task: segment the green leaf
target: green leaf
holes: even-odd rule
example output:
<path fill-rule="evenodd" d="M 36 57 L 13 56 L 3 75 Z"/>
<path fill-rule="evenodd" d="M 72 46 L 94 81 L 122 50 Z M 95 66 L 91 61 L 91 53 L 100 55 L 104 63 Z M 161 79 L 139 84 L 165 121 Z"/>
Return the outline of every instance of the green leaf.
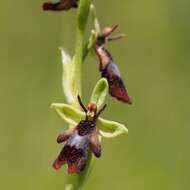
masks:
<path fill-rule="evenodd" d="M 100 135 L 106 138 L 112 138 L 123 134 L 127 134 L 128 132 L 127 127 L 126 129 L 125 125 L 119 123 L 114 121 L 104 120 L 106 119 L 99 118 L 97 122 L 97 125 L 99 129 L 100 133 Z"/>
<path fill-rule="evenodd" d="M 94 102 L 96 103 L 98 108 L 102 107 L 104 105 L 106 98 L 106 97 L 108 93 L 108 83 L 106 79 L 104 78 L 103 78 L 99 80 L 93 90 L 91 97 L 90 102 Z"/>
<path fill-rule="evenodd" d="M 85 118 L 85 113 L 81 111 L 70 105 L 62 103 L 52 103 L 51 108 L 55 109 L 55 110 L 61 117 L 64 121 L 70 125 L 75 126 L 76 126 L 78 122 Z"/>

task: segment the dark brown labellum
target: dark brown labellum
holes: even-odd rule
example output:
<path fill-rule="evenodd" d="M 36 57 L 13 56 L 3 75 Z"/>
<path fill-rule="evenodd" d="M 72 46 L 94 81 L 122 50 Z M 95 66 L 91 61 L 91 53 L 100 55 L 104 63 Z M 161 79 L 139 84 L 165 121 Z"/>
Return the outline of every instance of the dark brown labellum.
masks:
<path fill-rule="evenodd" d="M 129 104 L 132 104 L 131 98 L 129 96 L 126 88 L 122 79 L 119 71 L 117 65 L 112 62 L 110 62 L 102 71 L 102 77 L 105 77 L 107 79 L 109 86 L 109 92 L 111 96 L 115 97 L 119 100 Z"/>
<path fill-rule="evenodd" d="M 57 11 L 68 10 L 72 8 L 77 8 L 78 5 L 77 4 L 78 0 L 60 0 L 60 1 L 56 3 L 48 2 L 44 3 L 43 6 L 43 10 L 47 11 L 49 10 L 53 11 Z"/>
<path fill-rule="evenodd" d="M 87 157 L 87 153 L 89 148 L 89 137 L 88 135 L 84 136 L 80 136 L 76 130 L 69 138 L 59 155 L 55 161 L 53 165 L 53 166 L 55 169 L 59 169 L 63 164 L 67 163 L 68 165 L 68 173 L 78 173 L 84 169 Z"/>

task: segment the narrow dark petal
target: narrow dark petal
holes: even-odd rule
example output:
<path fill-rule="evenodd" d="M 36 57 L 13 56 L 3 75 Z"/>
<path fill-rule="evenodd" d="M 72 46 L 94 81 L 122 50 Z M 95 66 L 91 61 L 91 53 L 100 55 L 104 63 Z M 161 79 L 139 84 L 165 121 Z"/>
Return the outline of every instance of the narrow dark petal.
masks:
<path fill-rule="evenodd" d="M 77 1 L 79 0 L 61 0 L 57 3 L 48 2 L 43 4 L 43 10 L 46 11 L 48 10 L 53 11 L 57 11 L 68 10 L 72 8 L 77 8 Z"/>
<path fill-rule="evenodd" d="M 110 62 L 105 69 L 102 70 L 102 77 L 105 77 L 108 81 L 109 87 L 109 91 L 110 95 L 125 103 L 132 104 L 132 102 L 131 98 L 128 94 L 128 92 L 121 77 L 120 73 L 118 69 L 117 65 L 111 62 Z"/>
<path fill-rule="evenodd" d="M 90 147 L 95 156 L 99 158 L 101 155 L 101 146 L 100 142 L 98 138 L 98 133 L 96 129 L 91 133 L 90 140 Z"/>

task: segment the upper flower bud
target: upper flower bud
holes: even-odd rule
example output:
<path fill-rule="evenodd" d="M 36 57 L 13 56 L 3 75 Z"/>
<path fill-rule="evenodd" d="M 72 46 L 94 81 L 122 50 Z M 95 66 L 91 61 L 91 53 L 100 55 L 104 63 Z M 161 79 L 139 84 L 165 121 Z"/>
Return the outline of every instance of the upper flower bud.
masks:
<path fill-rule="evenodd" d="M 132 104 L 132 102 L 131 98 L 128 94 L 127 88 L 125 86 L 123 81 L 119 70 L 117 66 L 113 61 L 113 59 L 111 55 L 108 50 L 103 47 L 102 45 L 107 42 L 118 39 L 122 38 L 125 35 L 121 34 L 117 35 L 112 37 L 110 37 L 111 33 L 118 27 L 117 25 L 113 27 L 108 27 L 104 28 L 101 34 L 101 35 L 98 36 L 95 45 L 95 51 L 99 59 L 100 63 L 99 69 L 100 69 L 103 78 L 104 76 L 108 81 L 109 87 L 109 91 L 110 95 L 126 103 L 131 104 Z"/>

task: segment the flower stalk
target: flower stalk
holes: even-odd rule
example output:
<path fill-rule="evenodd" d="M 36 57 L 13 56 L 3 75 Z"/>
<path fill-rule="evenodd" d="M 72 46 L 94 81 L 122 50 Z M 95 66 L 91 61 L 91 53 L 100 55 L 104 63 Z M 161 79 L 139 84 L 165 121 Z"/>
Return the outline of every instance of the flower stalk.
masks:
<path fill-rule="evenodd" d="M 82 67 L 84 50 L 84 41 L 86 25 L 87 24 L 90 7 L 90 0 L 80 0 L 79 2 L 77 16 L 77 22 L 76 37 L 75 52 L 75 56 L 73 57 L 72 64 L 72 75 L 73 77 L 71 86 L 72 88 L 74 100 L 72 103 L 73 107 L 79 108 L 79 103 L 78 105 L 77 96 L 80 94 L 82 97 Z M 85 170 L 79 174 L 70 175 L 67 177 L 67 181 L 65 186 L 65 190 L 81 190 L 86 180 L 86 178 L 89 174 L 93 160 L 92 153 L 89 153 L 88 156 Z"/>
<path fill-rule="evenodd" d="M 101 137 L 109 138 L 113 138 L 122 134 L 126 134 L 128 131 L 125 125 L 99 117 L 106 106 L 105 102 L 108 93 L 119 100 L 125 100 L 126 96 L 129 97 L 116 64 L 114 64 L 110 53 L 103 47 L 104 43 L 110 41 L 121 38 L 123 36 L 108 37 L 114 31 L 116 27 L 111 28 L 107 27 L 102 32 L 98 19 L 97 19 L 95 6 L 91 2 L 91 0 L 61 0 L 57 3 L 44 3 L 42 8 L 46 11 L 48 10 L 55 11 L 68 10 L 72 8 L 78 8 L 77 15 L 76 41 L 75 48 L 75 52 L 72 58 L 65 52 L 63 48 L 60 48 L 62 57 L 63 75 L 62 79 L 63 89 L 67 104 L 63 103 L 53 103 L 51 107 L 55 110 L 62 119 L 67 123 L 69 128 L 57 137 L 57 143 L 65 143 L 59 155 L 53 164 L 54 169 L 60 169 L 64 164 L 68 164 L 68 175 L 65 186 L 65 190 L 82 190 L 85 184 L 93 166 L 95 155 L 98 159 L 101 155 L 101 142 L 100 144 Z M 98 81 L 93 90 L 87 107 L 83 104 L 81 99 L 82 93 L 82 67 L 86 57 L 90 52 L 94 55 L 99 58 L 100 65 L 100 70 L 102 73 L 102 78 Z M 85 42 L 85 32 L 89 14 L 91 13 L 93 20 L 93 27 L 91 31 L 90 36 L 87 42 Z M 102 65 L 106 66 L 103 69 L 101 66 Z M 128 101 L 122 101 L 126 103 Z"/>

